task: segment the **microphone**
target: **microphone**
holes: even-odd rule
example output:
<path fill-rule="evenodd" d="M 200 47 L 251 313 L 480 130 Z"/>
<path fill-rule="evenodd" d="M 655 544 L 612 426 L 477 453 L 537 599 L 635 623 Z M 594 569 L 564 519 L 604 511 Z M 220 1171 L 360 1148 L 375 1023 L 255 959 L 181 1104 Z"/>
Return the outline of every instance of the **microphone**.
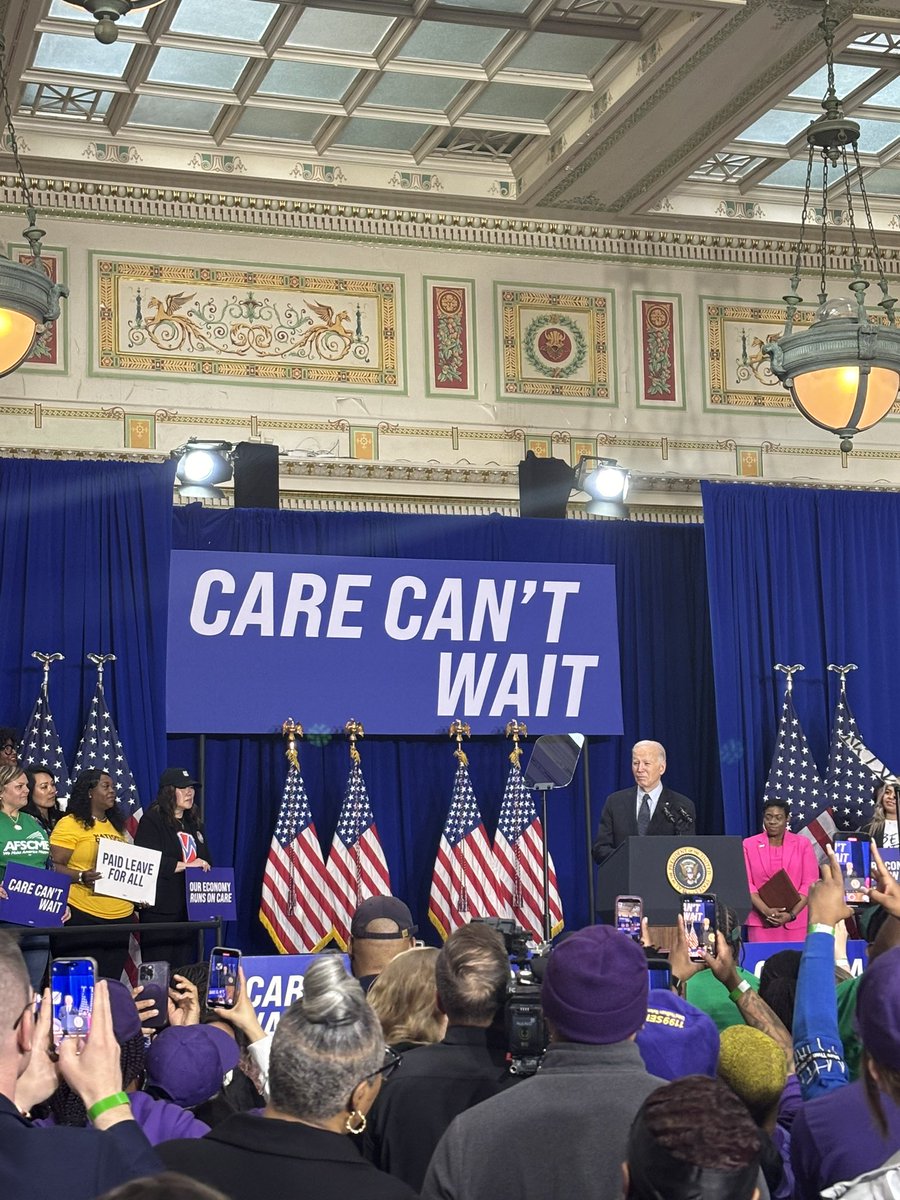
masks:
<path fill-rule="evenodd" d="M 663 815 L 672 825 L 677 827 L 678 819 L 672 810 L 669 804 L 666 802 L 663 806 Z"/>
<path fill-rule="evenodd" d="M 685 824 L 689 825 L 693 825 L 693 817 L 682 807 L 678 807 L 678 815 Z"/>

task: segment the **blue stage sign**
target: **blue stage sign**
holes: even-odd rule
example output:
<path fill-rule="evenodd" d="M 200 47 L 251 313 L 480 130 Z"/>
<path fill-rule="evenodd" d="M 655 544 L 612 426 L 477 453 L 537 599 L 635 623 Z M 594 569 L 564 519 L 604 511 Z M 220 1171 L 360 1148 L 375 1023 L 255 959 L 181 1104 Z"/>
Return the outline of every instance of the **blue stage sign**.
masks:
<path fill-rule="evenodd" d="M 187 911 L 189 920 L 204 920 L 218 917 L 223 920 L 237 920 L 237 909 L 235 891 L 235 873 L 233 868 L 212 868 L 206 872 L 196 868 L 184 871 Z"/>
<path fill-rule="evenodd" d="M 321 954 L 282 955 L 245 956 L 242 961 L 248 995 L 263 1028 L 268 1034 L 276 1028 L 282 1012 L 303 995 L 303 978 L 310 965 L 319 958 Z M 340 953 L 340 958 L 348 974 L 350 970 L 349 955 Z"/>
<path fill-rule="evenodd" d="M 57 873 L 12 862 L 7 865 L 3 883 L 8 898 L 0 902 L 0 920 L 14 924 L 37 926 L 47 926 L 62 925 L 71 881 Z"/>
<path fill-rule="evenodd" d="M 298 715 L 311 733 L 339 730 L 351 716 L 374 734 L 443 734 L 454 717 L 470 724 L 473 733 L 496 733 L 513 717 L 526 723 L 530 735 L 549 732 L 615 735 L 623 732 L 614 566 L 601 565 L 367 558 L 197 551 L 172 552 L 169 608 L 167 718 L 169 733 L 263 733 L 279 728 L 288 714 Z"/>

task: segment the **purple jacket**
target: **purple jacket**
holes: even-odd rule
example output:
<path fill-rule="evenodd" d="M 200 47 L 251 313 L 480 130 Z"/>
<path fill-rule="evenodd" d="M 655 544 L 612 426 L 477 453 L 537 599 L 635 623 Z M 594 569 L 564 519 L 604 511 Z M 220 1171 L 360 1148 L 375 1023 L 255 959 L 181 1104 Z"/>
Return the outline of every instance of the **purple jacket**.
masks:
<path fill-rule="evenodd" d="M 173 1139 L 200 1138 L 210 1132 L 209 1126 L 197 1119 L 191 1112 L 168 1100 L 156 1099 L 141 1091 L 128 1094 L 134 1119 L 150 1143 L 154 1146 Z M 53 1116 L 33 1122 L 34 1126 L 51 1127 L 57 1125 Z"/>
<path fill-rule="evenodd" d="M 790 1148 L 797 1200 L 817 1200 L 821 1190 L 837 1182 L 855 1179 L 859 1175 L 882 1165 L 900 1144 L 900 1106 L 882 1095 L 882 1102 L 889 1128 L 888 1138 L 882 1138 L 876 1128 L 866 1100 L 862 1081 L 858 1081 L 806 1102 L 801 1108 L 793 1121 Z"/>

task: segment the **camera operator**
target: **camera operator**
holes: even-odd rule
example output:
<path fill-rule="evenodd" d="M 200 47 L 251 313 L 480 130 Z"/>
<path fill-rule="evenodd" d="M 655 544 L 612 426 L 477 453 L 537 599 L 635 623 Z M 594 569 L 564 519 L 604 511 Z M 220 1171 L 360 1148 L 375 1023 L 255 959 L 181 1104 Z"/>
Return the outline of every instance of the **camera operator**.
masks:
<path fill-rule="evenodd" d="M 474 923 L 451 932 L 436 961 L 437 1006 L 448 1017 L 448 1028 L 441 1042 L 412 1049 L 403 1055 L 403 1067 L 387 1082 L 370 1113 L 365 1151 L 375 1165 L 408 1183 L 416 1192 L 420 1190 L 433 1150 L 455 1116 L 516 1082 L 507 1064 L 507 1040 L 502 1019 L 510 965 L 502 938 L 486 924 Z"/>

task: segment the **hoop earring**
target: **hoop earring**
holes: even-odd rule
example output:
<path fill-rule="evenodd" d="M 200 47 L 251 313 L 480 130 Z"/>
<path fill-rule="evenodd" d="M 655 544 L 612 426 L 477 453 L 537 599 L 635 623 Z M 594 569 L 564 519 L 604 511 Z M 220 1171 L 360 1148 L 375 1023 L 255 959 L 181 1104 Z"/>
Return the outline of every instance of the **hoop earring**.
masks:
<path fill-rule="evenodd" d="M 349 1113 L 345 1123 L 345 1128 L 348 1133 L 355 1136 L 362 1134 L 365 1130 L 367 1125 L 367 1120 L 365 1114 L 358 1110 L 354 1109 Z"/>

